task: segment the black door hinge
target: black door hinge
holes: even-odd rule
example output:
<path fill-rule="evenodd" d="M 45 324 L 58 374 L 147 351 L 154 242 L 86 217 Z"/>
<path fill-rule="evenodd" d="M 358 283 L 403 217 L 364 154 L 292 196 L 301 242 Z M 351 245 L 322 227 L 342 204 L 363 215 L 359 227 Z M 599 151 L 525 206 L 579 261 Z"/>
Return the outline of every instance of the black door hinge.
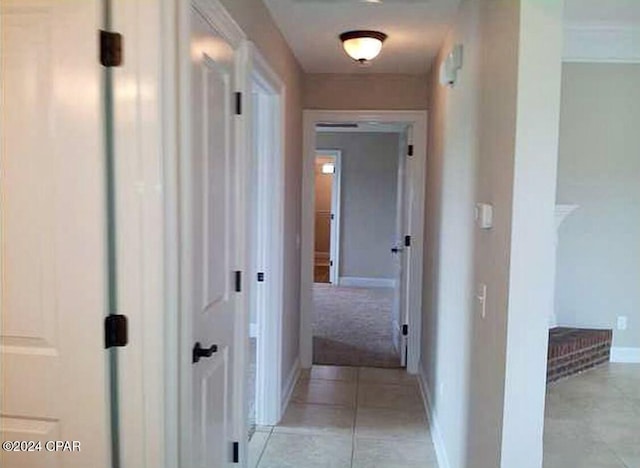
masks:
<path fill-rule="evenodd" d="M 127 317 L 124 315 L 113 314 L 106 317 L 105 320 L 105 348 L 118 347 L 125 347 L 128 343 L 128 330 Z"/>
<path fill-rule="evenodd" d="M 414 154 L 414 147 L 411 143 L 411 145 L 408 145 L 407 152 L 408 156 L 413 156 Z"/>
<path fill-rule="evenodd" d="M 406 235 L 404 238 L 404 243 L 405 247 L 410 247 L 411 245 L 411 237 L 410 235 Z"/>
<path fill-rule="evenodd" d="M 99 35 L 100 61 L 101 64 L 106 67 L 117 67 L 122 65 L 123 59 L 123 39 L 122 34 L 119 33 L 100 30 Z"/>
<path fill-rule="evenodd" d="M 242 93 L 240 92 L 235 92 L 235 114 L 238 115 L 242 115 Z"/>
<path fill-rule="evenodd" d="M 408 326 L 407 324 L 403 324 L 402 327 L 402 334 L 403 336 L 407 336 L 408 334 Z"/>
<path fill-rule="evenodd" d="M 333 266 L 333 262 L 334 261 L 330 260 L 330 266 Z"/>
<path fill-rule="evenodd" d="M 232 447 L 232 462 L 235 463 L 239 463 L 239 442 L 233 442 Z"/>
<path fill-rule="evenodd" d="M 242 272 L 240 271 L 235 271 L 235 292 L 241 292 L 242 290 Z"/>
<path fill-rule="evenodd" d="M 257 275 L 257 281 L 260 282 L 264 282 L 265 278 L 265 276 L 264 272 L 258 272 Z"/>
<path fill-rule="evenodd" d="M 331 213 L 330 218 L 332 220 L 334 220 L 335 216 L 333 213 Z"/>

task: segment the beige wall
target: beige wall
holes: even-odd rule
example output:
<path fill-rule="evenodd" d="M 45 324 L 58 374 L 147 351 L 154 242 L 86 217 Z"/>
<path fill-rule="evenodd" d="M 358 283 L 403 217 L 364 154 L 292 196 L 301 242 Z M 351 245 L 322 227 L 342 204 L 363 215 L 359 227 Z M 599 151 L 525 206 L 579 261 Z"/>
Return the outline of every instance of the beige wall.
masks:
<path fill-rule="evenodd" d="M 580 205 L 579 209 L 566 219 L 560 229 L 557 259 L 556 308 L 559 325 L 614 328 L 614 346 L 640 348 L 640 131 L 640 64 L 588 64 L 566 63 L 563 67 L 558 185 L 558 203 L 575 204 Z M 617 316 L 628 316 L 628 329 L 623 331 L 615 329 Z"/>
<path fill-rule="evenodd" d="M 428 80 L 426 76 L 420 75 L 386 74 L 361 74 L 306 74 L 304 81 L 303 104 L 305 109 L 350 110 L 423 110 L 427 108 L 428 94 Z"/>
<path fill-rule="evenodd" d="M 399 155 L 399 134 L 391 133 L 321 132 L 317 134 L 316 145 L 318 149 L 341 149 L 340 260 L 339 276 L 343 277 L 394 278 L 395 272 L 393 254 L 389 251 L 395 242 L 396 204 Z"/>
<path fill-rule="evenodd" d="M 434 421 L 451 468 L 539 468 L 542 463 L 542 438 L 547 336 L 545 311 L 551 306 L 553 285 L 549 280 L 553 266 L 553 213 L 559 103 L 561 40 L 561 2 L 541 2 L 537 0 L 468 0 L 463 2 L 458 18 L 432 70 L 427 185 L 424 310 L 423 314 L 422 363 L 433 405 Z M 438 85 L 438 66 L 457 42 L 464 45 L 464 64 L 454 88 Z M 475 202 L 491 203 L 494 207 L 494 227 L 489 231 L 478 230 L 473 223 Z M 480 316 L 480 307 L 474 297 L 478 283 L 487 284 L 486 318 Z"/>
<path fill-rule="evenodd" d="M 285 161 L 284 258 L 284 293 L 282 367 L 284 384 L 299 354 L 300 274 L 300 254 L 298 243 L 300 228 L 301 173 L 302 169 L 302 70 L 262 1 L 258 0 L 220 0 L 248 37 L 262 53 L 267 61 L 283 81 L 286 87 L 285 132 Z"/>

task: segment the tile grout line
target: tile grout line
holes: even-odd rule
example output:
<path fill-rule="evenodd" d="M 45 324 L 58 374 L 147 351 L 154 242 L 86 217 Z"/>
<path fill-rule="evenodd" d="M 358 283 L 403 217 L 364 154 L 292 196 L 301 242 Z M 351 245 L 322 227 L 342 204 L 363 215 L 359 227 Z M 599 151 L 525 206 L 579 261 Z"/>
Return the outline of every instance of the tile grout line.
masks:
<path fill-rule="evenodd" d="M 271 430 L 268 433 L 267 439 L 266 439 L 255 465 L 255 468 L 259 468 L 260 463 L 265 452 L 268 444 L 271 438 L 275 426 L 271 426 Z"/>
<path fill-rule="evenodd" d="M 354 459 L 355 451 L 355 441 L 356 437 L 355 436 L 357 420 L 358 406 L 358 400 L 360 381 L 360 367 L 356 367 L 356 377 L 355 396 L 354 411 L 352 433 L 352 441 L 351 460 L 350 467 L 353 468 Z"/>

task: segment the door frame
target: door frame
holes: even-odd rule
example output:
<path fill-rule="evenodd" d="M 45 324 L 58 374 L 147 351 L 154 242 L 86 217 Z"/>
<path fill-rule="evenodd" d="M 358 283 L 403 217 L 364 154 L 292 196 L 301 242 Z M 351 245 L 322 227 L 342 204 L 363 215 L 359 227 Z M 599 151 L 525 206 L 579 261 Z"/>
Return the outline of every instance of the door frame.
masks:
<path fill-rule="evenodd" d="M 321 153 L 333 157 L 334 161 L 334 170 L 332 182 L 331 205 L 331 213 L 333 216 L 330 227 L 330 283 L 334 285 L 339 285 L 340 278 L 339 274 L 340 256 L 340 228 L 341 188 L 341 165 L 342 151 L 335 149 L 326 149 L 320 148 L 316 150 L 316 157 Z"/>
<path fill-rule="evenodd" d="M 281 419 L 282 405 L 282 338 L 284 289 L 284 242 L 285 158 L 284 148 L 285 134 L 285 103 L 286 89 L 283 81 L 271 67 L 255 46 L 249 45 L 249 71 L 248 75 L 252 86 L 255 82 L 263 91 L 262 102 L 267 109 L 261 120 L 271 124 L 267 130 L 270 134 L 267 138 L 270 146 L 264 155 L 270 159 L 264 168 L 258 159 L 261 155 L 255 153 L 253 142 L 255 138 L 253 121 L 251 124 L 247 140 L 250 146 L 248 171 L 249 189 L 256 187 L 259 199 L 270 199 L 270 221 L 263 224 L 257 223 L 258 207 L 249 202 L 247 226 L 258 235 L 269 240 L 264 252 L 256 254 L 263 257 L 263 269 L 266 280 L 263 284 L 261 303 L 257 305 L 258 337 L 256 375 L 256 423 L 262 425 L 275 425 Z M 247 270 L 251 275 L 247 283 L 249 298 L 258 291 L 258 284 L 253 271 L 253 262 L 256 249 L 253 236 L 249 235 L 247 252 L 251 252 L 250 264 Z M 262 167 L 267 170 L 263 177 L 271 183 L 261 184 L 253 179 L 252 167 Z M 255 112 L 262 112 L 264 109 L 253 109 L 253 101 L 247 95 L 247 111 L 253 120 Z"/>
<path fill-rule="evenodd" d="M 414 169 L 412 173 L 413 183 L 416 188 L 416 200 L 412 212 L 412 228 L 410 233 L 412 241 L 412 252 L 409 270 L 408 300 L 409 308 L 407 371 L 413 375 L 419 371 L 421 327 L 424 226 L 427 132 L 427 111 L 380 111 L 350 110 L 343 111 L 325 110 L 303 110 L 303 163 L 301 241 L 301 285 L 300 356 L 302 368 L 310 368 L 313 361 L 313 336 L 312 327 L 313 305 L 312 290 L 313 284 L 314 244 L 314 202 L 315 194 L 314 165 L 316 150 L 316 124 L 321 123 L 364 123 L 373 121 L 384 123 L 405 123 L 409 126 L 410 143 L 414 148 Z"/>

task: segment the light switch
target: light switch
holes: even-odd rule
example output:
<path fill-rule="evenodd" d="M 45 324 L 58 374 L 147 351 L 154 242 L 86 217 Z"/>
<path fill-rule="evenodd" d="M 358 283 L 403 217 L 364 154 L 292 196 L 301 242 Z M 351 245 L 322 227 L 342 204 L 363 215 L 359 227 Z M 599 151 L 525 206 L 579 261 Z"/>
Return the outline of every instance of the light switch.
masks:
<path fill-rule="evenodd" d="M 489 204 L 483 203 L 477 203 L 475 210 L 475 217 L 477 225 L 481 229 L 491 229 L 493 226 L 493 206 Z"/>
<path fill-rule="evenodd" d="M 477 286 L 476 297 L 477 304 L 482 319 L 485 319 L 486 315 L 486 311 L 487 289 L 487 285 L 483 283 L 479 283 Z"/>

